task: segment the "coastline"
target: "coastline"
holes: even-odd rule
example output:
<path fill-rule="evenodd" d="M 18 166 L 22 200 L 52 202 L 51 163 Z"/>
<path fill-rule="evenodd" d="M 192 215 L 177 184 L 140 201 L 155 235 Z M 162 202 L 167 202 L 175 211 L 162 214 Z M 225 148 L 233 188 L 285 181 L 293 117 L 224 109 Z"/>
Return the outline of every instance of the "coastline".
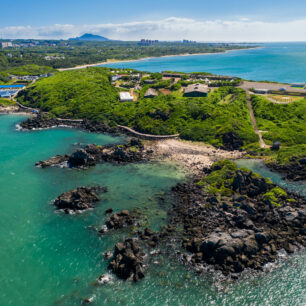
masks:
<path fill-rule="evenodd" d="M 63 71 L 67 71 L 81 69 L 99 66 L 110 64 L 114 64 L 130 62 L 134 62 L 152 59 L 157 58 L 176 57 L 195 56 L 208 55 L 221 54 L 225 54 L 231 52 L 245 50 L 250 50 L 252 49 L 265 48 L 261 46 L 258 47 L 254 47 L 242 49 L 238 49 L 228 50 L 221 52 L 214 52 L 208 53 L 210 52 L 202 53 L 196 53 L 192 54 L 188 53 L 180 54 L 168 55 L 149 57 L 145 57 L 137 59 L 127 60 L 115 60 L 109 59 L 106 61 L 92 64 L 78 65 L 74 67 L 66 68 L 58 68 L 57 70 L 61 72 Z"/>

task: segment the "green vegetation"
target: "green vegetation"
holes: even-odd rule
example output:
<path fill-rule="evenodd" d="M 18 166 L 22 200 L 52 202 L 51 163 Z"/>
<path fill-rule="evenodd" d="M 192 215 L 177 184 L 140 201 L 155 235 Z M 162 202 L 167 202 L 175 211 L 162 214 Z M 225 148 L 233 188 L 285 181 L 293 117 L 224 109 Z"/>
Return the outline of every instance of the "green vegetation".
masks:
<path fill-rule="evenodd" d="M 201 180 L 197 184 L 202 187 L 204 192 L 212 195 L 228 197 L 235 193 L 232 188 L 235 175 L 238 170 L 246 174 L 251 174 L 252 178 L 263 178 L 258 174 L 253 172 L 245 168 L 238 168 L 235 163 L 228 160 L 216 162 L 212 165 L 212 172 Z M 277 186 L 275 187 L 269 179 L 265 179 L 266 182 L 271 189 L 269 191 L 262 195 L 262 200 L 267 203 L 277 206 L 280 206 L 285 199 L 289 204 L 296 201 L 293 199 L 288 198 L 287 199 L 288 195 L 285 190 Z"/>
<path fill-rule="evenodd" d="M 59 117 L 74 118 L 86 118 L 94 120 L 107 121 L 110 117 L 113 107 L 117 104 L 119 104 L 117 91 L 109 82 L 110 73 L 108 69 L 100 68 L 91 68 L 72 71 L 67 71 L 60 73 L 48 78 L 41 79 L 24 91 L 20 92 L 18 99 L 22 103 L 41 109 Z"/>
<path fill-rule="evenodd" d="M 0 98 L 0 106 L 10 106 L 15 104 L 15 102 L 8 99 L 6 99 Z"/>
<path fill-rule="evenodd" d="M 279 187 L 275 187 L 268 192 L 263 195 L 263 200 L 275 206 L 280 206 L 279 201 L 287 197 L 287 193 L 281 188 Z M 289 203 L 290 202 L 291 199 L 289 199 Z"/>
<path fill-rule="evenodd" d="M 233 182 L 233 177 L 235 173 L 238 169 L 236 165 L 228 160 L 218 162 L 214 163 L 212 167 L 213 171 L 212 173 L 205 177 L 202 181 L 198 182 L 198 186 L 199 185 L 204 187 L 204 191 L 210 194 L 216 195 L 229 196 L 235 192 L 230 188 Z"/>
<path fill-rule="evenodd" d="M 299 145 L 295 145 L 287 147 L 283 147 L 278 151 L 272 151 L 269 149 L 264 149 L 262 153 L 267 156 L 266 161 L 266 163 L 272 162 L 276 162 L 278 164 L 288 164 L 290 161 L 291 157 L 295 156 L 299 158 L 300 157 L 301 158 L 305 156 L 306 152 L 306 144 L 301 144 Z"/>
<path fill-rule="evenodd" d="M 253 95 L 251 98 L 255 116 L 259 129 L 267 132 L 263 133 L 263 137 L 267 143 L 271 143 L 274 141 L 280 141 L 283 146 L 288 146 L 306 144 L 306 99 L 305 99 L 285 105 L 273 103 L 260 96 Z"/>
<path fill-rule="evenodd" d="M 17 48 L 8 48 L 0 52 L 0 71 L 8 70 L 13 67 L 18 67 L 21 65 L 30 65 L 34 64 L 42 66 L 49 66 L 55 68 L 61 68 L 72 67 L 77 65 L 97 63 L 113 59 L 120 60 L 128 60 L 169 55 L 205 53 L 210 53 L 223 52 L 234 49 L 243 49 L 248 47 L 234 44 L 228 44 L 218 43 L 214 44 L 200 43 L 193 44 L 171 43 L 161 42 L 147 47 L 139 46 L 137 42 L 130 42 L 110 41 L 102 42 L 50 40 L 39 41 L 31 40 L 17 40 L 12 42 L 21 46 Z"/>
<path fill-rule="evenodd" d="M 38 75 L 51 73 L 56 71 L 54 68 L 46 66 L 30 65 L 23 65 L 18 67 L 17 67 L 6 70 L 7 75 L 8 74 L 21 76 L 30 75 Z"/>
<path fill-rule="evenodd" d="M 149 85 L 142 88 L 138 101 L 121 103 L 119 101 L 117 89 L 110 84 L 111 69 L 105 68 L 89 68 L 87 69 L 61 72 L 49 78 L 40 80 L 18 95 L 18 99 L 21 103 L 47 111 L 59 117 L 87 118 L 93 120 L 100 121 L 110 125 L 120 124 L 131 127 L 141 132 L 153 134 L 173 134 L 180 133 L 181 137 L 185 139 L 208 142 L 214 145 L 223 145 L 222 135 L 227 132 L 234 131 L 241 137 L 246 145 L 259 141 L 253 130 L 246 103 L 246 96 L 243 90 L 231 87 L 224 87 L 214 91 L 204 98 L 185 98 L 178 95 L 176 91 L 168 96 L 160 95 L 153 99 L 143 99 L 143 94 Z M 227 95 L 231 95 L 226 104 L 218 103 L 222 100 L 226 99 Z"/>

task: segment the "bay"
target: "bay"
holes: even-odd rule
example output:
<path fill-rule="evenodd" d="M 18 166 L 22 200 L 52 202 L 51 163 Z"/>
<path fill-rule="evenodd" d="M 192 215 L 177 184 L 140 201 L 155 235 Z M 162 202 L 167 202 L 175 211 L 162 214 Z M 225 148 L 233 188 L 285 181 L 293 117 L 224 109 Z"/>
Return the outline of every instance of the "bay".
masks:
<path fill-rule="evenodd" d="M 225 53 L 201 55 L 175 56 L 153 58 L 127 62 L 115 63 L 110 63 L 102 66 L 117 68 L 130 68 L 142 71 L 159 72 L 168 70 L 182 72 L 207 72 L 219 75 L 227 75 L 240 77 L 249 80 L 261 81 L 266 80 L 277 82 L 283 82 L 287 83 L 302 82 L 306 83 L 306 43 L 301 42 L 297 43 L 275 43 L 257 44 L 262 48 L 232 51 Z"/>

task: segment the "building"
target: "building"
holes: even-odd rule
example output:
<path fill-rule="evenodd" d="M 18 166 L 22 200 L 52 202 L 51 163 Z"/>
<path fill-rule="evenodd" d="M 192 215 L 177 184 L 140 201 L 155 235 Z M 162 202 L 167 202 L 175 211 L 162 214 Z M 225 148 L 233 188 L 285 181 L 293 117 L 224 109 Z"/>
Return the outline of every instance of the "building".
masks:
<path fill-rule="evenodd" d="M 268 89 L 254 89 L 254 93 L 259 94 L 267 94 L 271 91 Z"/>
<path fill-rule="evenodd" d="M 120 75 L 113 75 L 112 78 L 112 82 L 116 82 L 118 80 L 122 78 Z"/>
<path fill-rule="evenodd" d="M 0 90 L 0 97 L 3 98 L 9 99 L 13 97 L 18 91 L 19 90 Z"/>
<path fill-rule="evenodd" d="M 184 76 L 184 74 L 176 73 L 168 73 L 164 72 L 166 73 L 162 73 L 162 77 L 165 78 L 182 78 L 180 77 Z"/>
<path fill-rule="evenodd" d="M 184 91 L 184 96 L 187 97 L 206 97 L 208 94 L 209 90 L 207 85 L 196 83 L 198 84 L 191 84 L 186 87 Z"/>
<path fill-rule="evenodd" d="M 157 96 L 158 96 L 158 94 L 156 90 L 152 88 L 149 88 L 144 95 L 144 98 L 153 98 Z"/>
<path fill-rule="evenodd" d="M 128 92 L 120 92 L 120 102 L 128 102 L 128 101 L 130 102 L 134 100 L 132 95 Z"/>
<path fill-rule="evenodd" d="M 290 85 L 293 87 L 304 88 L 305 84 L 306 83 L 294 83 Z"/>
<path fill-rule="evenodd" d="M 139 43 L 137 44 L 140 46 L 150 46 L 155 44 L 159 42 L 158 40 L 151 40 L 145 39 L 141 39 Z"/>
<path fill-rule="evenodd" d="M 12 42 L 2 42 L 1 45 L 2 48 L 13 47 L 13 46 Z"/>
<path fill-rule="evenodd" d="M 0 85 L 0 90 L 20 90 L 26 87 L 24 86 L 26 85 Z"/>
<path fill-rule="evenodd" d="M 145 84 L 155 84 L 156 82 L 156 80 L 151 79 L 147 79 L 142 82 Z"/>

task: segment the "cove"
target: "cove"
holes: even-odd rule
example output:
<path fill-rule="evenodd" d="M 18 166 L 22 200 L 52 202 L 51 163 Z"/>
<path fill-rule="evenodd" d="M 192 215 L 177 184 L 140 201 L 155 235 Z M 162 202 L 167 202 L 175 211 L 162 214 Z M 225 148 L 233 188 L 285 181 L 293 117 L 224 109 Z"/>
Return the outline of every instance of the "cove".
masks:
<path fill-rule="evenodd" d="M 157 227 L 164 223 L 170 203 L 161 204 L 157 198 L 177 183 L 185 179 L 184 173 L 174 165 L 162 163 L 148 163 L 120 166 L 101 164 L 94 168 L 83 171 L 57 168 L 43 169 L 35 168 L 34 163 L 54 155 L 72 152 L 76 143 L 94 143 L 98 144 L 121 143 L 125 139 L 64 128 L 26 132 L 16 131 L 15 125 L 25 117 L 4 114 L 0 119 L 0 193 L 1 197 L 0 250 L 1 257 L 0 264 L 0 305 L 80 305 L 82 298 L 94 297 L 94 305 L 208 305 L 213 303 L 217 305 L 246 304 L 261 305 L 265 304 L 302 305 L 305 301 L 303 290 L 304 286 L 306 258 L 304 254 L 296 254 L 268 274 L 246 278 L 233 283 L 216 284 L 211 276 L 196 275 L 193 271 L 189 271 L 173 258 L 169 249 L 169 258 L 157 257 L 158 264 L 151 266 L 145 279 L 137 284 L 120 281 L 113 277 L 113 283 L 97 287 L 93 283 L 99 275 L 106 272 L 107 261 L 103 259 L 102 253 L 112 250 L 114 243 L 126 236 L 125 231 L 100 238 L 93 228 L 102 225 L 105 220 L 105 209 L 111 207 L 116 211 L 138 207 L 146 213 L 149 222 Z M 94 185 L 99 184 L 109 187 L 109 193 L 102 195 L 102 201 L 96 209 L 82 214 L 69 216 L 56 212 L 51 203 L 60 193 L 82 185 Z"/>

